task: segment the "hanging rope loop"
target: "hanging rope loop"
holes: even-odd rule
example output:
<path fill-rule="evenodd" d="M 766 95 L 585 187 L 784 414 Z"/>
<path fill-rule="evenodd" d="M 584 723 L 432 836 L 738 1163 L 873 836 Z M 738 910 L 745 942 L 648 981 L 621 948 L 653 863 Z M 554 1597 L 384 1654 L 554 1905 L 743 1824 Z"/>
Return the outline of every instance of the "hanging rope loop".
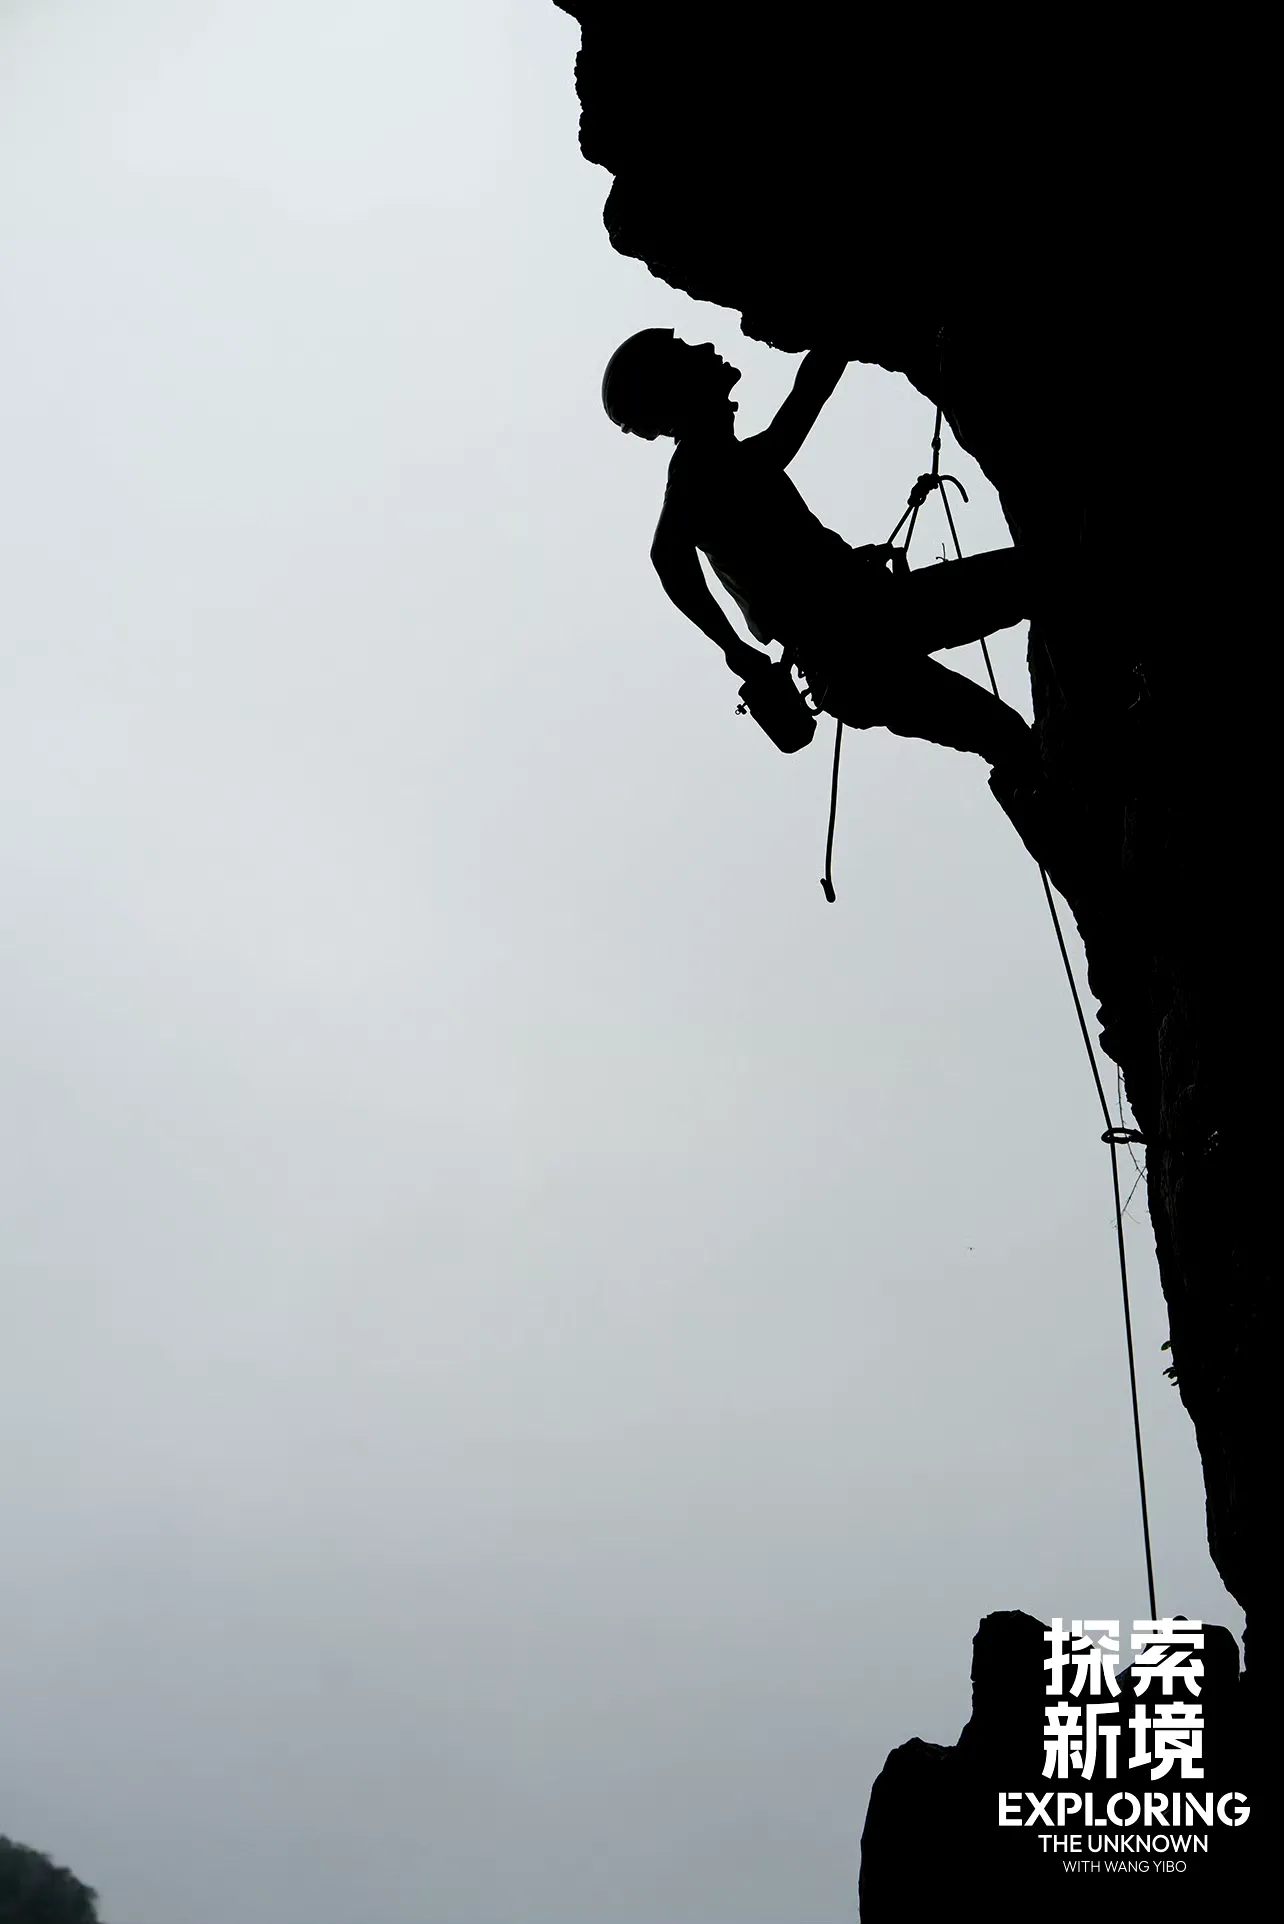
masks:
<path fill-rule="evenodd" d="M 919 475 L 914 482 L 907 497 L 907 506 L 889 537 L 888 547 L 892 547 L 908 521 L 908 529 L 899 553 L 905 558 L 914 533 L 919 512 L 932 492 L 939 491 L 953 533 L 953 523 L 946 490 L 946 482 L 954 486 L 965 504 L 968 500 L 967 492 L 956 476 L 940 474 L 939 465 L 941 440 L 942 409 L 938 404 L 932 441 L 932 465 L 930 471 Z M 955 534 L 956 553 L 961 556 Z"/>
<path fill-rule="evenodd" d="M 925 503 L 931 493 L 938 488 L 943 489 L 946 482 L 956 487 L 964 502 L 968 502 L 968 495 L 962 483 L 953 475 L 932 472 L 918 477 L 914 483 L 907 498 L 907 511 L 898 524 L 898 531 L 911 512 L 917 512 Z"/>

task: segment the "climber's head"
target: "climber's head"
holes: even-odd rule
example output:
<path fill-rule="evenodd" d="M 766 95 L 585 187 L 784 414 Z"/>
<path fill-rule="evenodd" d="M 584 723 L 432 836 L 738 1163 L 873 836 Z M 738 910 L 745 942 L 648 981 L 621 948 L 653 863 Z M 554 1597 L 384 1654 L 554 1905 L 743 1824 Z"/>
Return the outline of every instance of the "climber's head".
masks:
<path fill-rule="evenodd" d="M 602 403 L 610 420 L 625 431 L 651 440 L 662 434 L 677 439 L 701 427 L 731 426 L 736 406 L 728 397 L 741 372 L 723 360 L 709 342 L 696 348 L 676 338 L 671 329 L 647 329 L 626 340 L 608 362 L 602 385 Z"/>

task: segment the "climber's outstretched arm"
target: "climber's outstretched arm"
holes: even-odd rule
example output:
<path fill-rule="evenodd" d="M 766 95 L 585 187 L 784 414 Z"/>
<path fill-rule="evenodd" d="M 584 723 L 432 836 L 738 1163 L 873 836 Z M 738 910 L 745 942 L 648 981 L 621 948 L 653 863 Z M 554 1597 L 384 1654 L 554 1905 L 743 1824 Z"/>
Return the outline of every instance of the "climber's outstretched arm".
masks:
<path fill-rule="evenodd" d="M 805 357 L 800 367 L 792 390 L 767 429 L 748 439 L 750 443 L 769 456 L 774 463 L 786 468 L 798 453 L 824 405 L 834 390 L 846 365 L 846 360 L 837 354 L 823 350 L 812 350 Z"/>
<path fill-rule="evenodd" d="M 651 548 L 651 559 L 666 593 L 676 606 L 721 649 L 731 669 L 743 677 L 769 665 L 769 658 L 753 648 L 739 636 L 707 586 L 695 546 L 670 508 L 666 508 L 660 519 Z"/>

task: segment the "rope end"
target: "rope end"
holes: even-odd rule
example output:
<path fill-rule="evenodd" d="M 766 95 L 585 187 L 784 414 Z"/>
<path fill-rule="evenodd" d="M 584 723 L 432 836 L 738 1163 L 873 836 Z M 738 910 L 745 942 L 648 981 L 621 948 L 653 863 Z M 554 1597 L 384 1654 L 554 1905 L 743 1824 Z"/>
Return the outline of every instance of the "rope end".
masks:
<path fill-rule="evenodd" d="M 821 879 L 821 886 L 827 901 L 832 904 L 836 901 L 836 892 L 830 880 L 826 877 Z"/>

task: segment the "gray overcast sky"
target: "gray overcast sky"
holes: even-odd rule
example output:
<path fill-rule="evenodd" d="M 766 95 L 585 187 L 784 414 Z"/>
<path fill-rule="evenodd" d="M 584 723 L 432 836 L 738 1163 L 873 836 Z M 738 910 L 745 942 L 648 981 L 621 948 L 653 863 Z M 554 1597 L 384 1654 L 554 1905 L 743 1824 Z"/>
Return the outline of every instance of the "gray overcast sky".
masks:
<path fill-rule="evenodd" d="M 859 1827 L 885 1751 L 912 1734 L 952 1742 L 967 1713 L 970 1641 L 981 1613 L 1146 1615 L 1108 1175 L 1093 1095 L 1035 873 L 971 759 L 875 733 L 848 740 L 833 909 L 820 896 L 830 740 L 785 759 L 744 719 L 719 656 L 666 604 L 646 558 L 666 452 L 616 435 L 599 412 L 600 365 L 625 333 L 660 322 L 740 356 L 743 426 L 767 420 L 795 367 L 611 252 L 599 219 L 609 179 L 577 153 L 573 23 L 548 5 L 370 0 L 10 0 L 0 10 L 2 736 L 3 1340 L 0 1350 L 0 1828 L 73 1865 L 115 1924 L 829 1924 L 854 1917 Z M 852 366 L 794 471 L 812 505 L 853 540 L 885 536 L 927 452 L 932 412 L 898 377 Z M 1159 1350 L 1166 1331 L 1140 1191 L 1129 1229 L 1161 1608 L 1241 1625 L 1206 1556 L 1197 1453 Z M 970 549 L 1007 540 L 992 491 L 956 451 Z M 1023 701 L 1023 634 L 995 643 L 1000 678 Z"/>

